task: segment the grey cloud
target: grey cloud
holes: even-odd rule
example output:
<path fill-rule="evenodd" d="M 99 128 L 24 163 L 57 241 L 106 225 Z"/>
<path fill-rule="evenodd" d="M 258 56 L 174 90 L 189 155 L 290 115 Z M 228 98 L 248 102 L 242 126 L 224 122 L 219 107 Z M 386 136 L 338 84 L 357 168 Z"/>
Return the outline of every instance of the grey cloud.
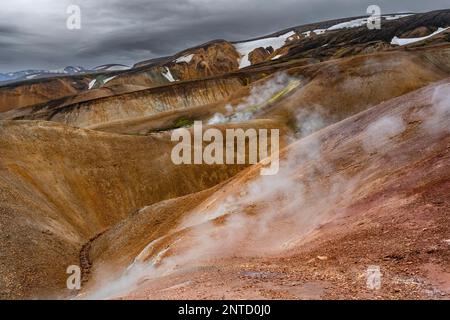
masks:
<path fill-rule="evenodd" d="M 88 67 L 108 63 L 119 63 L 132 64 L 137 61 L 175 53 L 188 47 L 214 39 L 242 40 L 266 34 L 292 26 L 340 17 L 363 15 L 369 4 L 378 4 L 384 12 L 415 11 L 427 11 L 449 7 L 448 0 L 436 0 L 427 2 L 420 0 L 362 0 L 280 0 L 276 1 L 262 0 L 103 0 L 21 0 L 16 2 L 12 1 L 4 6 L 0 12 L 0 72 L 29 68 L 54 68 L 67 65 L 82 65 Z M 82 29 L 77 31 L 66 30 L 65 24 L 67 16 L 66 9 L 69 4 L 80 5 L 82 12 Z"/>

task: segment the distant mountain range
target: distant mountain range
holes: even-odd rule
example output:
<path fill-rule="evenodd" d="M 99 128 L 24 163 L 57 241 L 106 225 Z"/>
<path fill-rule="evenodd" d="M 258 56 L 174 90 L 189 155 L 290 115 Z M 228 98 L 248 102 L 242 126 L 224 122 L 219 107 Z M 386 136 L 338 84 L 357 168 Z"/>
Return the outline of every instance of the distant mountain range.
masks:
<path fill-rule="evenodd" d="M 38 70 L 32 69 L 6 73 L 0 73 L 0 82 L 20 81 L 33 79 L 40 78 L 53 77 L 51 76 L 71 75 L 82 74 L 99 72 L 125 70 L 129 69 L 129 67 L 124 65 L 118 64 L 107 64 L 90 69 L 86 69 L 80 66 L 68 66 L 64 68 L 52 70 Z"/>

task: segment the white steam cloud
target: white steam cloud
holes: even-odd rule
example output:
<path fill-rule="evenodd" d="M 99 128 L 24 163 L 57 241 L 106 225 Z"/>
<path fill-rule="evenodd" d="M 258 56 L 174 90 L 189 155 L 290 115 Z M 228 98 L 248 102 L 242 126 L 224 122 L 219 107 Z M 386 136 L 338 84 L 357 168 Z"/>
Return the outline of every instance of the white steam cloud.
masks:
<path fill-rule="evenodd" d="M 400 134 L 406 129 L 406 127 L 403 121 L 400 117 L 392 116 L 386 116 L 369 125 L 369 127 L 367 128 L 365 137 L 363 141 L 363 145 L 366 152 L 371 152 L 380 151 L 384 148 L 389 144 L 391 139 Z"/>
<path fill-rule="evenodd" d="M 275 176 L 259 176 L 247 184 L 241 184 L 237 187 L 229 186 L 226 199 L 211 199 L 202 204 L 180 224 L 175 232 L 180 232 L 180 236 L 161 251 L 155 250 L 157 244 L 167 239 L 166 237 L 155 240 L 145 248 L 141 252 L 122 277 L 105 285 L 88 298 L 112 298 L 126 294 L 136 288 L 145 279 L 154 279 L 187 268 L 195 267 L 212 259 L 221 258 L 238 254 L 242 256 L 258 256 L 276 254 L 295 245 L 319 225 L 335 215 L 340 201 L 357 186 L 357 181 L 340 175 L 332 175 L 324 186 L 322 178 L 333 172 L 333 167 L 322 159 L 319 140 L 316 135 L 311 135 L 289 151 L 286 158 L 282 161 L 279 174 Z"/>
<path fill-rule="evenodd" d="M 282 96 L 283 93 L 288 92 L 300 84 L 300 81 L 284 73 L 278 73 L 272 78 L 262 84 L 253 87 L 249 96 L 242 102 L 236 106 L 229 104 L 226 106 L 227 114 L 217 113 L 207 122 L 211 125 L 233 122 L 232 123 L 247 121 L 253 118 L 255 113 L 259 111 L 269 102 L 278 95 Z"/>
<path fill-rule="evenodd" d="M 450 123 L 447 121 L 450 117 L 450 84 L 446 83 L 438 86 L 434 91 L 432 98 L 432 108 L 430 113 L 426 115 L 425 120 L 423 124 L 424 128 L 431 134 L 435 134 L 443 132 L 450 132 Z"/>

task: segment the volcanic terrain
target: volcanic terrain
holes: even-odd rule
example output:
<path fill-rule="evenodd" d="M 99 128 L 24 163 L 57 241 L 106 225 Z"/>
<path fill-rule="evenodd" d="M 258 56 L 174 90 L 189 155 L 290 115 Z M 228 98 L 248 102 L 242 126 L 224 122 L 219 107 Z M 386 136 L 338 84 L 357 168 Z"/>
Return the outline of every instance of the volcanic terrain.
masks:
<path fill-rule="evenodd" d="M 383 15 L 381 30 L 368 30 L 365 17 L 354 17 L 293 27 L 260 38 L 237 42 L 215 40 L 164 58 L 139 62 L 131 68 L 104 68 L 95 71 L 0 83 L 0 298 L 122 299 L 450 299 L 450 9 L 431 12 Z M 203 121 L 203 131 L 214 127 L 224 134 L 227 129 L 280 129 L 280 171 L 274 176 L 259 175 L 267 161 L 232 165 L 174 164 L 170 155 L 176 143 L 170 138 L 173 132 L 184 127 L 192 132 L 194 122 Z M 81 266 L 82 288 L 74 291 L 66 288 L 68 266 Z M 381 288 L 367 287 L 367 270 L 375 266 L 381 271 Z"/>

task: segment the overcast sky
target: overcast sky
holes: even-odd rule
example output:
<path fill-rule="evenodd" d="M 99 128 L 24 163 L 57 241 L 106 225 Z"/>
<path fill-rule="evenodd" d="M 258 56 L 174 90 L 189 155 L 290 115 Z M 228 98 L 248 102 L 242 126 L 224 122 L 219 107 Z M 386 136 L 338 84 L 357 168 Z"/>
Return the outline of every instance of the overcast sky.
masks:
<path fill-rule="evenodd" d="M 0 72 L 5 72 L 33 68 L 55 68 L 70 65 L 80 65 L 88 68 L 107 63 L 120 63 L 130 65 L 138 61 L 170 54 L 213 39 L 241 40 L 277 31 L 292 26 L 335 18 L 364 15 L 369 4 L 378 4 L 384 13 L 412 11 L 421 12 L 450 7 L 450 0 L 275 0 L 25 0 L 3 0 L 0 4 Z M 66 25 L 68 15 L 67 8 L 71 5 L 78 5 L 81 9 L 81 30 L 69 30 Z"/>

